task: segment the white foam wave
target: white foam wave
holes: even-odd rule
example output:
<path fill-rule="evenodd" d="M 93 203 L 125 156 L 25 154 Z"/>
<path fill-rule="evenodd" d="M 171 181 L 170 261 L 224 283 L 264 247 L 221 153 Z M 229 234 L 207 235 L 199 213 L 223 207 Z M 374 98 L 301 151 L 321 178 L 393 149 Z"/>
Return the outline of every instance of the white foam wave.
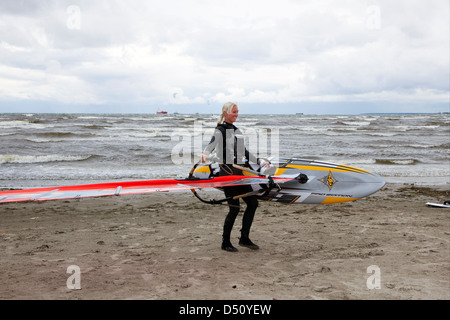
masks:
<path fill-rule="evenodd" d="M 11 121 L 0 121 L 0 128 L 25 128 L 42 129 L 52 127 L 54 127 L 54 125 L 46 124 L 36 123 L 20 120 L 13 120 Z"/>
<path fill-rule="evenodd" d="M 366 126 L 370 125 L 370 122 L 366 121 L 342 121 L 343 124 L 351 126 Z"/>
<path fill-rule="evenodd" d="M 84 119 L 88 120 L 97 119 L 102 119 L 105 117 L 97 116 L 79 116 L 78 119 Z"/>
<path fill-rule="evenodd" d="M 53 143 L 62 142 L 65 140 L 59 140 L 47 139 L 31 138 L 26 138 L 28 139 L 24 139 L 27 141 L 37 143 Z"/>
<path fill-rule="evenodd" d="M 34 163 L 56 162 L 63 161 L 80 161 L 85 160 L 91 157 L 91 155 L 38 155 L 34 156 L 30 155 L 13 155 L 0 155 L 0 164 L 13 163 L 19 164 Z"/>

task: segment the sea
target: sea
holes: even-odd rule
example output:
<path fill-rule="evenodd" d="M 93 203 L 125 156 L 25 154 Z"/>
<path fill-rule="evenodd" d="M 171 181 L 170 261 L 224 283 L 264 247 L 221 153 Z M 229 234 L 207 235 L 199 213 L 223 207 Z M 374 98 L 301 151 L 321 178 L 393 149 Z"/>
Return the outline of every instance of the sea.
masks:
<path fill-rule="evenodd" d="M 192 166 L 198 161 L 203 149 L 211 139 L 218 118 L 217 114 L 41 114 L 23 114 L 5 113 L 0 115 L 0 188 L 26 188 L 119 181 L 170 178 L 186 178 Z M 269 158 L 295 158 L 316 160 L 353 166 L 379 174 L 389 183 L 402 183 L 420 185 L 450 185 L 450 114 L 372 114 L 350 115 L 308 115 L 304 114 L 270 115 L 240 114 L 235 124 L 247 139 L 248 149 L 259 156 Z"/>

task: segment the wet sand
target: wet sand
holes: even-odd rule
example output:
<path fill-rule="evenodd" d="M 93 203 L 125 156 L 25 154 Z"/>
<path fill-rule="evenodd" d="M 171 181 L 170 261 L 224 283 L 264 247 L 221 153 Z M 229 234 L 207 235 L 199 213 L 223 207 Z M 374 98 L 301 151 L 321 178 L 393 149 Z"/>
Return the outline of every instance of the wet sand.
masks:
<path fill-rule="evenodd" d="M 262 248 L 258 252 L 238 246 L 241 213 L 233 230 L 232 243 L 240 249 L 236 254 L 220 250 L 222 226 L 227 210 L 227 206 L 211 206 L 200 202 L 188 192 L 52 201 L 33 203 L 0 204 L 0 299 L 238 299 L 289 299 L 450 299 L 450 209 L 428 208 L 426 202 L 442 202 L 450 199 L 449 186 L 427 187 L 389 184 L 372 196 L 355 202 L 329 205 L 286 205 L 260 201 L 250 238 Z M 81 289 L 68 289 L 67 282 L 69 277 L 68 266 L 79 266 Z M 368 288 L 378 283 L 373 280 L 378 276 L 380 288 Z M 209 192 L 205 194 L 221 197 L 221 192 Z"/>

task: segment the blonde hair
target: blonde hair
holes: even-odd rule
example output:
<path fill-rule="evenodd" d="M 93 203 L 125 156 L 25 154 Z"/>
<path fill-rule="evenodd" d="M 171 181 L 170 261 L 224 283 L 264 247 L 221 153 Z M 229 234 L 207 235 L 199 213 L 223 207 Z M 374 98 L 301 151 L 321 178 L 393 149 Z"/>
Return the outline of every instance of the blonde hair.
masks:
<path fill-rule="evenodd" d="M 231 113 L 234 106 L 237 106 L 236 103 L 232 102 L 228 102 L 224 104 L 222 108 L 222 112 L 217 123 L 219 126 L 223 121 L 224 117 L 224 113 L 230 114 Z"/>

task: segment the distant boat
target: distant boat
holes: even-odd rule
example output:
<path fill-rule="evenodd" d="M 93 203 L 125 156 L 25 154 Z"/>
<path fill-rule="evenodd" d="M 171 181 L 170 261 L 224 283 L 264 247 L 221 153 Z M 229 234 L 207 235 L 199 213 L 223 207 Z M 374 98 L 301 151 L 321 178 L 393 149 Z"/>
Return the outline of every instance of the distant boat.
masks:
<path fill-rule="evenodd" d="M 159 109 L 158 109 L 156 113 L 157 114 L 167 114 L 167 111 L 166 111 Z"/>

